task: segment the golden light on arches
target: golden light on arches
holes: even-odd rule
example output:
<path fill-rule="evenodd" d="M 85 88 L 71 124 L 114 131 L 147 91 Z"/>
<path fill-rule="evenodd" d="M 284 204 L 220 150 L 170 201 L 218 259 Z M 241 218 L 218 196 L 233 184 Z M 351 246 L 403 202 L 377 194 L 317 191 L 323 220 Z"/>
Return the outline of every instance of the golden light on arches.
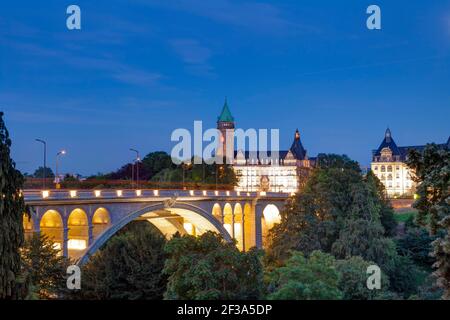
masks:
<path fill-rule="evenodd" d="M 108 229 L 111 223 L 110 215 L 107 209 L 101 207 L 97 209 L 96 210 L 92 218 L 93 232 L 92 230 L 93 236 L 94 240 L 95 239 L 102 233 L 107 229 Z"/>
<path fill-rule="evenodd" d="M 281 218 L 279 210 L 275 205 L 271 204 L 270 204 L 266 206 L 263 211 L 263 215 L 266 223 L 269 228 L 273 227 L 274 224 L 279 223 L 281 222 Z"/>
<path fill-rule="evenodd" d="M 223 219 L 224 219 L 223 225 L 224 227 L 230 235 L 233 235 L 232 227 L 233 219 L 233 210 L 231 204 L 227 203 L 226 203 L 224 207 Z"/>
<path fill-rule="evenodd" d="M 40 230 L 41 234 L 46 236 L 54 242 L 54 248 L 61 251 L 63 240 L 63 222 L 60 214 L 55 210 L 47 210 L 41 218 L 40 223 Z"/>
<path fill-rule="evenodd" d="M 30 216 L 25 213 L 23 215 L 23 226 L 25 239 L 28 239 L 32 237 L 34 226 L 34 222 L 31 216 Z"/>
<path fill-rule="evenodd" d="M 248 250 L 256 245 L 256 240 L 255 235 L 253 232 L 254 221 L 255 221 L 254 217 L 252 214 L 252 209 L 251 204 L 247 202 L 244 206 L 243 216 L 244 222 L 244 231 L 244 250 Z"/>
<path fill-rule="evenodd" d="M 243 240 L 243 231 L 244 233 L 243 226 L 244 228 L 243 221 L 243 212 L 242 207 L 240 203 L 237 203 L 234 208 L 234 237 L 236 240 L 238 249 L 242 251 L 244 249 Z"/>
<path fill-rule="evenodd" d="M 69 216 L 68 222 L 68 226 L 87 226 L 88 224 L 87 216 L 83 209 L 76 208 L 78 209 L 74 209 Z"/>
<path fill-rule="evenodd" d="M 88 220 L 87 215 L 83 209 L 77 208 L 70 213 L 68 220 L 68 241 L 67 245 L 68 253 L 70 258 L 75 259 L 79 258 L 87 247 L 89 238 Z"/>
<path fill-rule="evenodd" d="M 105 208 L 101 207 L 96 210 L 93 216 L 92 221 L 93 224 L 109 224 L 110 222 L 110 217 L 108 212 Z"/>
<path fill-rule="evenodd" d="M 222 220 L 222 210 L 219 204 L 217 203 L 215 203 L 212 210 L 212 214 L 217 220 L 221 222 Z"/>
<path fill-rule="evenodd" d="M 265 207 L 263 211 L 263 215 L 261 221 L 262 233 L 263 247 L 266 247 L 268 244 L 268 234 L 269 230 L 273 228 L 274 225 L 281 222 L 281 218 L 279 210 L 275 205 L 271 204 L 270 204 Z"/>
<path fill-rule="evenodd" d="M 42 217 L 40 223 L 40 227 L 43 228 L 62 228 L 63 222 L 62 224 L 62 219 L 59 213 L 55 210 L 48 210 Z"/>
<path fill-rule="evenodd" d="M 34 223 L 32 217 L 24 213 L 23 216 L 23 228 L 25 232 L 32 232 L 33 230 Z"/>

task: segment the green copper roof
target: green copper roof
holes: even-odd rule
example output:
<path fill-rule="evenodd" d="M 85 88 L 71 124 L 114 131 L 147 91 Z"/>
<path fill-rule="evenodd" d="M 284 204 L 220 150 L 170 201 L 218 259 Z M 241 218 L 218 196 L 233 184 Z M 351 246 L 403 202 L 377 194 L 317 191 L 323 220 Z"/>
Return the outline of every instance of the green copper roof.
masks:
<path fill-rule="evenodd" d="M 234 122 L 234 117 L 232 116 L 228 106 L 227 99 L 225 99 L 225 102 L 221 113 L 219 117 L 218 116 L 218 121 L 221 122 Z"/>

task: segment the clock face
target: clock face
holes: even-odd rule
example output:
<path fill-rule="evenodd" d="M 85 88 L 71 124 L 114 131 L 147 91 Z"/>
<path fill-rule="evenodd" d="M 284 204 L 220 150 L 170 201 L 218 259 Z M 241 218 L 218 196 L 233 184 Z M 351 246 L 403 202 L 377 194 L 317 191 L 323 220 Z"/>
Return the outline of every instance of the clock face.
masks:
<path fill-rule="evenodd" d="M 268 177 L 269 176 L 263 175 L 261 178 L 260 183 L 261 181 L 260 187 L 261 185 L 261 190 L 264 191 L 268 191 L 270 187 L 270 181 Z"/>

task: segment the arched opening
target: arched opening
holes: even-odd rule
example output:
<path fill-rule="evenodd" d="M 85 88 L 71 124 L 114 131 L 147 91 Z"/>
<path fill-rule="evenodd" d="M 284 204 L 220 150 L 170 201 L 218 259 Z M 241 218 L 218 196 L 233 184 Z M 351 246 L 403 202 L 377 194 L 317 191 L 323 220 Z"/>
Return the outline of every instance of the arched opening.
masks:
<path fill-rule="evenodd" d="M 47 236 L 50 240 L 54 242 L 54 248 L 62 254 L 63 238 L 63 223 L 62 219 L 60 215 L 57 211 L 53 210 L 48 210 L 42 217 L 40 223 L 40 230 L 41 234 Z"/>
<path fill-rule="evenodd" d="M 234 238 L 235 238 L 237 242 L 237 246 L 240 251 L 244 250 L 243 233 L 243 214 L 242 207 L 238 202 L 235 206 L 234 211 Z"/>
<path fill-rule="evenodd" d="M 93 217 L 92 218 L 92 224 L 93 228 L 92 230 L 93 238 L 95 239 L 109 227 L 111 223 L 110 218 L 110 216 L 108 212 L 105 208 L 98 208 L 94 213 Z"/>
<path fill-rule="evenodd" d="M 33 233 L 34 223 L 32 217 L 24 213 L 23 216 L 23 222 L 24 236 L 26 240 L 31 238 Z"/>
<path fill-rule="evenodd" d="M 68 242 L 67 244 L 68 254 L 70 258 L 75 259 L 79 258 L 84 252 L 88 246 L 89 234 L 88 227 L 88 221 L 86 213 L 81 209 L 77 208 L 72 211 L 69 216 L 68 221 Z"/>
<path fill-rule="evenodd" d="M 245 248 L 244 248 L 246 251 L 255 246 L 256 246 L 256 242 L 255 228 L 254 221 L 255 223 L 255 218 L 252 213 L 252 209 L 250 204 L 246 203 L 244 206 L 244 232 Z"/>
<path fill-rule="evenodd" d="M 268 239 L 267 238 L 269 230 L 276 224 L 281 222 L 281 218 L 279 210 L 275 205 L 271 204 L 269 204 L 264 208 L 262 217 L 261 218 L 263 247 L 267 246 Z"/>
<path fill-rule="evenodd" d="M 221 224 L 222 222 L 222 211 L 220 205 L 217 203 L 215 203 L 212 210 L 212 214 Z"/>
<path fill-rule="evenodd" d="M 113 224 L 104 232 L 91 244 L 78 262 L 78 264 L 84 264 L 89 258 L 95 252 L 116 233 L 132 221 L 139 220 L 146 220 L 151 223 L 165 236 L 169 238 L 176 232 L 183 230 L 189 233 L 189 227 L 185 224 L 191 224 L 195 228 L 191 230 L 196 236 L 200 235 L 207 231 L 212 231 L 221 234 L 227 242 L 231 240 L 228 233 L 217 219 L 213 219 L 210 213 L 196 206 L 186 203 L 179 202 L 176 207 L 165 208 L 163 204 L 156 204 L 143 208 L 124 217 Z"/>
<path fill-rule="evenodd" d="M 225 229 L 233 238 L 233 231 L 232 227 L 233 223 L 233 211 L 232 206 L 228 203 L 226 203 L 224 207 L 223 220 L 223 225 Z"/>

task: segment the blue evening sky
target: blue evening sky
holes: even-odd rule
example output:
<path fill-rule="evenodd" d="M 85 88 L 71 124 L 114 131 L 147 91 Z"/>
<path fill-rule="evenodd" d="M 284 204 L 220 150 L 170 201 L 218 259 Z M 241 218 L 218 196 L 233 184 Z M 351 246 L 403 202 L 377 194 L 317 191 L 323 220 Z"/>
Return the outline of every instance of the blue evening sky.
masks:
<path fill-rule="evenodd" d="M 388 124 L 398 145 L 410 145 L 446 141 L 450 132 L 450 1 L 419 1 L 336 1 L 314 0 L 305 1 L 205 0 L 73 0 L 21 1 L 3 1 L 0 5 L 0 104 L 13 140 L 13 156 L 20 170 L 31 173 L 42 163 L 41 146 L 33 139 L 42 138 L 48 140 L 49 164 L 54 168 L 55 153 L 64 147 L 68 153 L 62 161 L 62 171 L 85 174 L 112 171 L 133 158 L 130 146 L 139 149 L 142 154 L 159 150 L 170 151 L 174 144 L 169 138 L 175 128 L 193 128 L 193 120 L 204 120 L 204 126 L 213 127 L 226 95 L 238 128 L 280 128 L 282 148 L 290 147 L 296 127 L 300 130 L 304 146 L 312 157 L 320 152 L 345 153 L 365 165 L 369 165 L 371 150 L 378 146 Z M 382 12 L 382 31 L 369 31 L 366 27 L 366 7 L 371 4 L 380 5 Z M 82 13 L 82 30 L 69 31 L 66 27 L 66 7 L 71 4 L 80 5 Z"/>

